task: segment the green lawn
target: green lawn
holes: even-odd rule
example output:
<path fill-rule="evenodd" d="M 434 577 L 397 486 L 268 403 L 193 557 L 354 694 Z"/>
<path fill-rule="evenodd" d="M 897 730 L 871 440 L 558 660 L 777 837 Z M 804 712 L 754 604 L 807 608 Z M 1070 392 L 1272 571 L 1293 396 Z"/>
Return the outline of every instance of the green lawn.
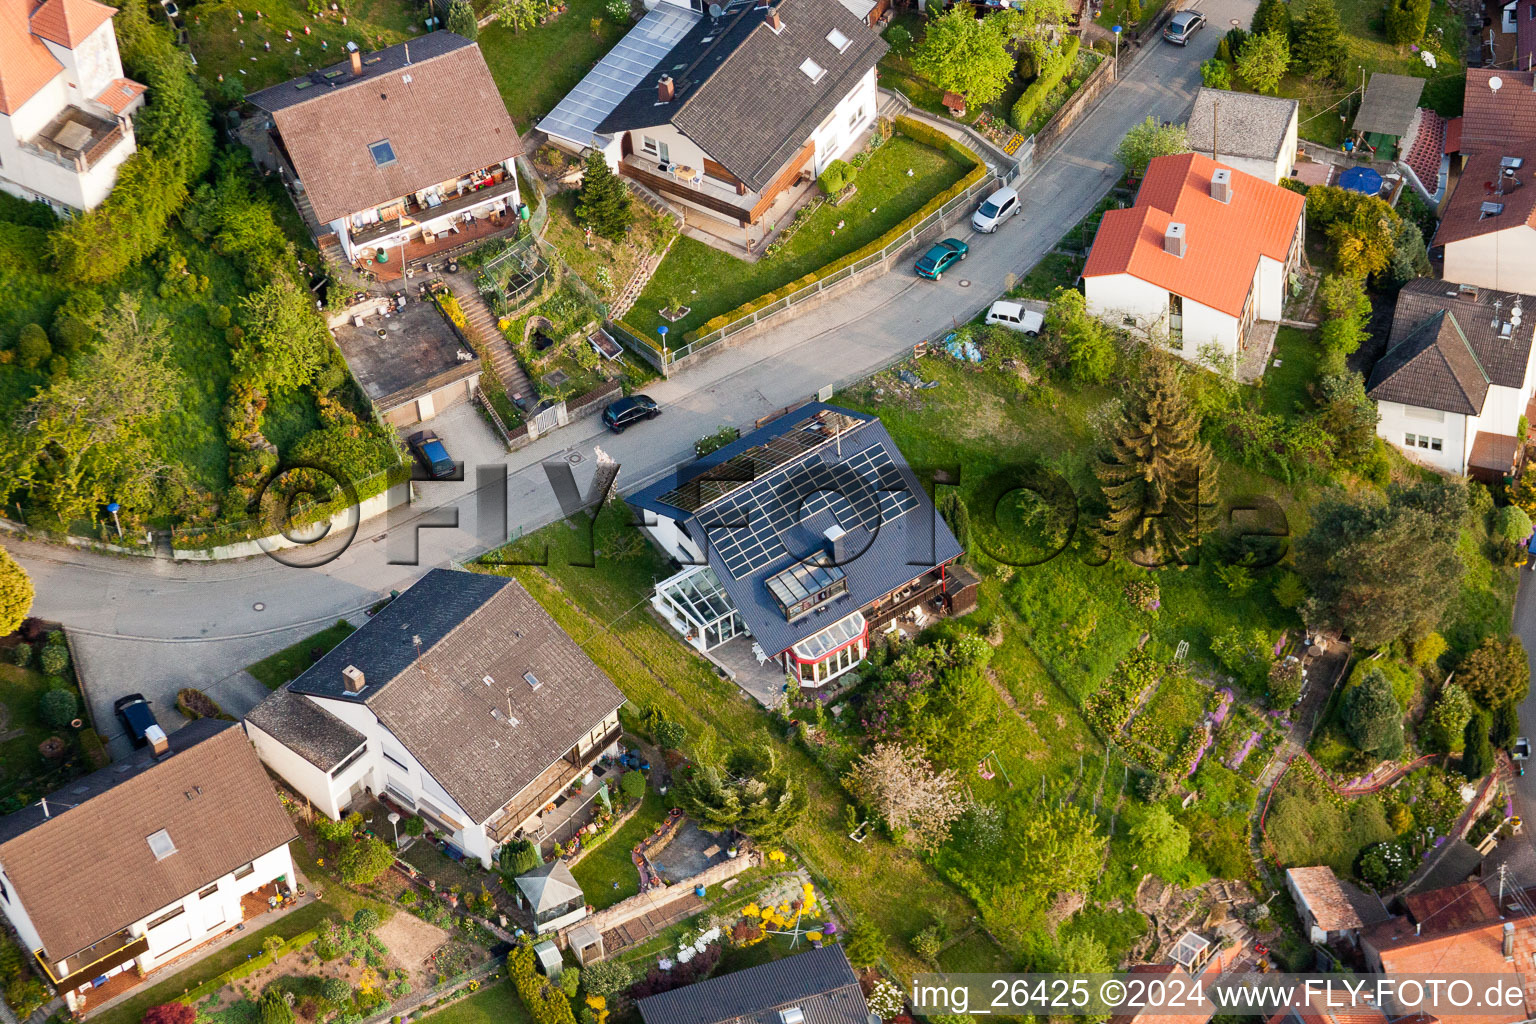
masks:
<path fill-rule="evenodd" d="M 580 859 L 571 870 L 590 904 L 600 911 L 639 892 L 639 874 L 631 859 L 631 849 L 664 820 L 667 810 L 666 799 L 649 787 L 642 804 L 636 814 L 615 831 L 608 833 L 597 847 Z"/>
<path fill-rule="evenodd" d="M 1012 298 L 1031 298 L 1050 301 L 1057 288 L 1072 288 L 1082 267 L 1082 260 L 1066 254 L 1053 252 L 1048 254 L 1028 272 L 1008 294 Z"/>
<path fill-rule="evenodd" d="M 328 652 L 354 631 L 354 627 L 342 619 L 338 622 L 247 667 L 248 671 L 270 689 L 274 690 L 303 673 L 313 663 L 312 652 L 318 649 L 323 653 Z"/>
<path fill-rule="evenodd" d="M 20 668 L 10 663 L 8 648 L 6 660 L 0 663 L 0 711 L 7 719 L 0 733 L 19 730 L 19 735 L 0 743 L 0 812 L 9 813 L 89 769 L 73 729 L 53 729 L 40 719 L 38 705 L 41 695 L 53 687 L 48 677 L 38 671 Z M 66 755 L 55 762 L 43 757 L 38 745 L 53 735 L 66 740 Z M 71 671 L 62 682 L 79 698 Z M 33 651 L 40 652 L 43 644 L 36 644 Z M 34 652 L 33 665 L 38 660 Z"/>
<path fill-rule="evenodd" d="M 508 979 L 501 979 L 487 984 L 474 994 L 424 1017 L 413 1018 L 423 1024 L 508 1024 L 527 1024 L 531 1021 L 526 1008 Z"/>
<path fill-rule="evenodd" d="M 509 111 L 520 132 L 526 132 L 536 120 L 550 111 L 624 34 L 630 26 L 614 24 L 605 13 L 605 0 L 567 0 L 568 9 L 549 23 L 518 33 L 494 23 L 483 28 L 479 36 L 480 46 Z M 593 18 L 601 21 L 595 36 L 591 29 Z"/>
<path fill-rule="evenodd" d="M 879 237 L 969 172 L 970 168 L 944 153 L 898 134 L 874 152 L 857 177 L 858 194 L 839 208 L 826 203 L 813 213 L 776 255 L 750 264 L 688 237 L 679 239 L 625 319 L 641 334 L 652 338 L 663 321 L 658 312 L 675 297 L 692 308 L 689 316 L 669 325 L 668 344 L 679 346 L 683 335 L 706 321 L 823 266 Z"/>
<path fill-rule="evenodd" d="M 247 95 L 315 69 L 346 61 L 346 43 L 355 42 L 366 54 L 425 33 L 423 8 L 406 0 L 347 0 L 340 11 L 331 11 L 329 2 L 318 4 L 320 16 L 311 15 L 307 5 L 296 0 L 269 0 L 259 5 L 263 17 L 255 18 L 256 7 L 223 0 L 196 4 L 183 12 L 191 48 L 198 58 L 198 73 L 218 95 L 237 99 L 236 82 Z M 293 33 L 293 42 L 285 40 L 285 31 Z"/>
<path fill-rule="evenodd" d="M 1311 410 L 1314 406 L 1307 387 L 1316 377 L 1319 348 L 1311 332 L 1289 327 L 1279 327 L 1270 364 L 1264 371 L 1263 408 L 1265 412 L 1286 416 Z M 1281 361 L 1279 366 L 1273 365 L 1276 360 Z"/>

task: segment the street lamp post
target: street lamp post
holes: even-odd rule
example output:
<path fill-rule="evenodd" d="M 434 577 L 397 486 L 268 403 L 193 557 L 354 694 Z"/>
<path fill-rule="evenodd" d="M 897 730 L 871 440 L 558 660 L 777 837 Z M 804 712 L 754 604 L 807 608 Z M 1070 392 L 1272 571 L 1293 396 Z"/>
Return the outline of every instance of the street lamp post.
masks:
<path fill-rule="evenodd" d="M 1118 51 L 1122 29 L 1121 25 L 1117 24 L 1111 27 L 1115 37 L 1115 55 L 1116 70 L 1118 75 Z"/>
<path fill-rule="evenodd" d="M 120 504 L 114 501 L 107 504 L 107 509 L 113 518 L 117 534 L 120 540 L 122 539 L 122 531 L 119 518 Z"/>
<path fill-rule="evenodd" d="M 657 330 L 660 337 L 662 352 L 665 353 L 666 349 L 666 339 L 669 329 L 667 325 L 658 325 Z"/>
<path fill-rule="evenodd" d="M 394 833 L 394 841 L 397 849 L 399 846 L 398 823 L 401 817 L 398 812 L 391 811 L 388 815 L 388 819 L 392 826 Z"/>

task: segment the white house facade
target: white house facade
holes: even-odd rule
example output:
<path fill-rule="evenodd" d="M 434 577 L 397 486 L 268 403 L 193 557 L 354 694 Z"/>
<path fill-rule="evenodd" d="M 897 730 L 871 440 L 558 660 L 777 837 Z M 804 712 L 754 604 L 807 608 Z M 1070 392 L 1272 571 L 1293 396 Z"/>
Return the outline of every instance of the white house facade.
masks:
<path fill-rule="evenodd" d="M 339 820 L 362 796 L 378 797 L 420 817 L 457 850 L 490 868 L 504 841 L 537 834 L 553 800 L 568 790 L 591 783 L 600 759 L 617 751 L 621 694 L 517 583 L 500 578 L 435 569 L 304 674 L 254 709 L 243 723 L 262 761 L 322 813 Z"/>
<path fill-rule="evenodd" d="M 30 0 L 0 0 L 0 137 L 0 189 L 24 199 L 45 201 L 62 215 L 91 209 L 103 201 L 112 189 L 119 167 L 136 149 L 131 116 L 143 103 L 144 87 L 124 78 L 112 21 L 115 10 L 92 0 L 50 0 L 38 6 Z"/>
<path fill-rule="evenodd" d="M 157 727 L 147 748 L 0 822 L 0 908 L 39 967 L 73 1011 L 83 1012 L 99 1005 L 93 993 L 127 972 L 143 976 L 255 918 L 291 895 L 296 878 L 287 843 L 296 836 L 293 825 L 238 725 L 203 718 L 167 738 Z M 90 851 L 92 886 L 82 886 L 74 866 L 80 850 Z"/>

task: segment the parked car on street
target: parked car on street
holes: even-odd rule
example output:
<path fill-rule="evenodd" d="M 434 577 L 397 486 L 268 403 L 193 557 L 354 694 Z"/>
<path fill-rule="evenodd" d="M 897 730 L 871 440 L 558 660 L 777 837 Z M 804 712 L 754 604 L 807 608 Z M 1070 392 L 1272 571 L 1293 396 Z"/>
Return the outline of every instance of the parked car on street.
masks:
<path fill-rule="evenodd" d="M 1516 740 L 1513 746 L 1511 753 L 1513 759 L 1517 761 L 1522 761 L 1529 758 L 1531 749 L 1530 740 L 1526 737 L 1521 737 Z"/>
<path fill-rule="evenodd" d="M 117 700 L 114 704 L 114 712 L 134 747 L 142 747 L 146 745 L 146 731 L 152 727 L 158 727 L 158 722 L 148 702 L 141 693 L 132 693 Z"/>
<path fill-rule="evenodd" d="M 984 233 L 994 233 L 1005 220 L 1017 213 L 1021 205 L 1018 194 L 1013 188 L 1004 187 L 998 189 L 985 199 L 974 215 L 971 223 L 974 230 Z"/>
<path fill-rule="evenodd" d="M 661 413 L 658 405 L 652 398 L 643 394 L 636 394 L 619 399 L 609 404 L 603 411 L 602 418 L 605 425 L 615 433 L 621 433 L 631 425 L 639 421 L 653 419 Z"/>
<path fill-rule="evenodd" d="M 428 474 L 434 479 L 442 479 L 454 476 L 457 468 L 442 442 L 432 430 L 423 430 L 411 434 L 408 439 L 408 445 Z"/>
<path fill-rule="evenodd" d="M 1198 11 L 1186 10 L 1175 14 L 1163 30 L 1163 39 L 1181 45 L 1187 45 L 1195 34 L 1206 26 L 1207 18 Z"/>
<path fill-rule="evenodd" d="M 999 301 L 992 304 L 985 317 L 985 324 L 997 324 L 1032 336 L 1038 334 L 1043 324 L 1043 315 L 1037 311 L 1028 309 L 1018 302 Z"/>
<path fill-rule="evenodd" d="M 968 252 L 968 245 L 957 239 L 949 238 L 932 245 L 917 261 L 915 267 L 918 276 L 936 281 L 940 280 L 944 271 L 955 262 L 964 260 Z"/>

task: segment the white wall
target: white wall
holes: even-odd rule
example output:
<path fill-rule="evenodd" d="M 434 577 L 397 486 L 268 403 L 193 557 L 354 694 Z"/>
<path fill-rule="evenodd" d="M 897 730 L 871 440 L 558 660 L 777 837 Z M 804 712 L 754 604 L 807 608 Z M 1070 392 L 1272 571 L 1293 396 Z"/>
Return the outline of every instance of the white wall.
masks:
<path fill-rule="evenodd" d="M 1396 402 L 1381 401 L 1377 403 L 1380 417 L 1377 424 L 1377 434 L 1421 463 L 1451 474 L 1463 474 L 1475 431 L 1465 415 L 1404 405 Z M 1405 434 L 1442 439 L 1441 451 L 1417 447 L 1408 450 L 1405 443 Z"/>
<path fill-rule="evenodd" d="M 1256 294 L 1256 318 L 1262 320 L 1278 321 L 1282 318 L 1286 286 L 1286 277 L 1284 264 L 1261 254 L 1255 276 Z"/>
<path fill-rule="evenodd" d="M 26 909 L 21 895 L 10 878 L 6 875 L 3 865 L 0 865 L 0 885 L 4 886 L 0 894 L 0 908 L 17 932 L 25 948 L 29 953 L 41 947 L 41 939 Z"/>
<path fill-rule="evenodd" d="M 841 157 L 860 140 L 862 134 L 875 118 L 878 96 L 875 69 L 871 69 L 840 101 L 830 116 L 819 126 L 813 136 L 816 146 L 813 164 L 814 173 L 819 175 L 832 160 Z"/>
<path fill-rule="evenodd" d="M 678 521 L 665 516 L 655 515 L 656 523 L 646 526 L 646 530 L 668 555 L 687 566 L 702 564 L 705 560 Z M 653 515 L 647 511 L 644 515 Z"/>
<path fill-rule="evenodd" d="M 340 819 L 343 807 L 342 803 L 352 784 L 370 771 L 368 755 L 347 767 L 343 775 L 333 780 L 330 774 L 322 771 L 248 720 L 242 724 L 260 759 L 274 772 L 314 805 L 316 809 L 333 819 Z"/>
<path fill-rule="evenodd" d="M 1146 335 L 1151 331 L 1166 339 L 1168 309 L 1168 294 L 1166 290 L 1128 274 L 1098 276 L 1084 279 L 1087 311 L 1115 326 Z M 1215 344 L 1227 355 L 1236 353 L 1238 320 L 1230 315 L 1185 298 L 1183 304 L 1183 347 L 1173 351 L 1193 360 L 1204 346 Z"/>
<path fill-rule="evenodd" d="M 1236 155 L 1220 151 L 1218 138 L 1217 143 L 1217 162 L 1275 184 L 1290 176 L 1295 164 L 1298 147 L 1297 116 L 1293 111 L 1280 152 L 1272 159 Z"/>
<path fill-rule="evenodd" d="M 1445 245 L 1443 278 L 1447 281 L 1527 294 L 1536 293 L 1536 229 L 1512 221 L 1513 227 Z"/>

